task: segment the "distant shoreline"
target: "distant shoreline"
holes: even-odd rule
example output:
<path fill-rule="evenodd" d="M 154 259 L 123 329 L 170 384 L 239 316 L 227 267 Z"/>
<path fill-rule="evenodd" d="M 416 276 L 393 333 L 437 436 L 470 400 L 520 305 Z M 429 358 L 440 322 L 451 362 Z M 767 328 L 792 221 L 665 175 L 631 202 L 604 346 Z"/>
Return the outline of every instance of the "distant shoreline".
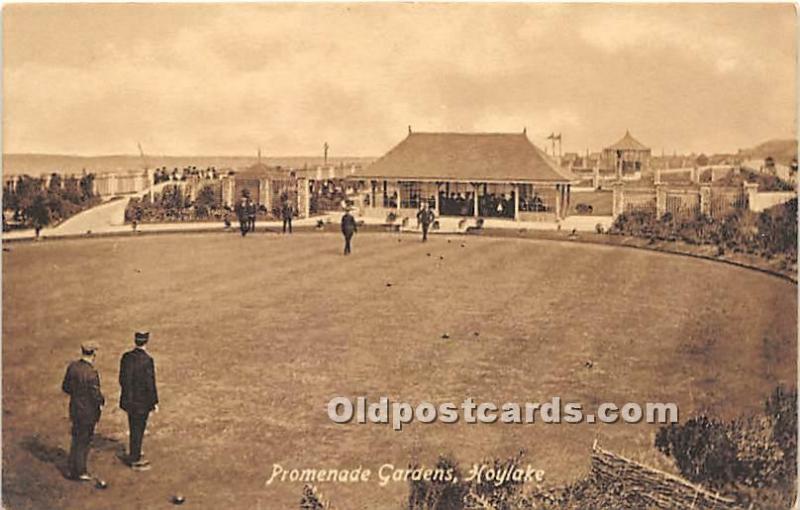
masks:
<path fill-rule="evenodd" d="M 147 155 L 144 160 L 138 155 L 79 156 L 75 155 L 10 153 L 3 155 L 3 174 L 7 176 L 12 175 L 23 175 L 40 176 L 56 172 L 68 174 L 81 173 L 84 169 L 88 172 L 113 172 L 128 173 L 141 172 L 145 164 L 150 168 L 157 168 L 165 166 L 169 169 L 195 166 L 202 168 L 213 166 L 219 169 L 242 169 L 258 162 L 258 156 L 210 156 L 206 155 L 190 156 L 169 156 Z M 280 166 L 298 168 L 322 165 L 325 159 L 321 156 L 262 156 L 261 161 L 270 166 Z M 367 164 L 378 158 L 374 157 L 347 156 L 330 156 L 327 164 Z"/>

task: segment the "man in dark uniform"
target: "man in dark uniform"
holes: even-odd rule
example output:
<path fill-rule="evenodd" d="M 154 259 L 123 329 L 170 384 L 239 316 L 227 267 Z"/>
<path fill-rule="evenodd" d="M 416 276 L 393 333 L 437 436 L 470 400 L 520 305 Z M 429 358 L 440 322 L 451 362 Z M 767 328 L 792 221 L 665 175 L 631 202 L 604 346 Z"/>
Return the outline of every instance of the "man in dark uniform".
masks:
<path fill-rule="evenodd" d="M 236 205 L 236 212 L 239 223 L 241 234 L 243 238 L 245 236 L 249 229 L 248 221 L 247 198 L 243 196 L 239 204 Z"/>
<path fill-rule="evenodd" d="M 293 233 L 292 232 L 292 227 L 293 209 L 289 200 L 287 196 L 283 201 L 281 210 L 283 222 L 283 233 L 287 233 L 287 225 L 289 234 Z"/>
<path fill-rule="evenodd" d="M 351 215 L 349 207 L 341 219 L 341 229 L 345 239 L 344 255 L 349 255 L 351 252 L 351 241 L 352 237 L 357 230 L 355 218 Z"/>
<path fill-rule="evenodd" d="M 248 219 L 248 230 L 251 232 L 255 232 L 255 227 L 257 212 L 258 207 L 257 207 L 256 203 L 252 201 L 248 201 L 247 211 Z"/>
<path fill-rule="evenodd" d="M 133 214 L 132 225 L 133 232 L 137 232 L 138 226 L 141 222 L 143 217 L 143 210 L 141 206 L 137 204 L 134 208 Z"/>
<path fill-rule="evenodd" d="M 129 455 L 129 463 L 134 470 L 144 470 L 149 469 L 149 462 L 141 458 L 142 442 L 150 411 L 158 411 L 158 398 L 155 377 L 154 361 L 146 351 L 146 345 L 149 339 L 149 332 L 136 332 L 134 338 L 136 346 L 133 350 L 125 353 L 121 358 L 119 380 L 121 388 L 120 407 L 127 412 L 130 432 Z"/>
<path fill-rule="evenodd" d="M 421 224 L 423 235 L 422 241 L 425 242 L 427 241 L 427 236 L 429 228 L 435 219 L 434 213 L 430 210 L 427 203 L 424 203 L 423 207 L 417 214 L 417 218 L 419 223 Z"/>
<path fill-rule="evenodd" d="M 68 460 L 69 478 L 84 481 L 91 481 L 92 477 L 87 473 L 87 462 L 89 450 L 95 427 L 101 416 L 101 410 L 105 403 L 105 399 L 101 392 L 99 375 L 93 364 L 95 359 L 97 347 L 93 345 L 85 344 L 81 346 L 82 358 L 69 364 L 62 385 L 62 390 L 70 396 L 69 413 L 72 426 L 71 431 L 71 445 Z"/>

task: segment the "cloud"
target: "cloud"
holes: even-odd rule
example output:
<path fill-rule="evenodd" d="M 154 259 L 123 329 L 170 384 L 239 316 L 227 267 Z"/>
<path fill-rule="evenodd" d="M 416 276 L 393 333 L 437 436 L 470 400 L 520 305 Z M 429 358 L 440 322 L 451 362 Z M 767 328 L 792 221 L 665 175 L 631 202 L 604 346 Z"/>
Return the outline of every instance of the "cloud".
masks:
<path fill-rule="evenodd" d="M 325 140 L 340 154 L 378 155 L 398 142 L 409 123 L 421 130 L 519 131 L 526 125 L 529 133 L 561 131 L 574 149 L 597 148 L 618 138 L 628 126 L 651 145 L 710 151 L 736 148 L 768 137 L 794 135 L 795 85 L 794 10 L 759 6 L 627 6 L 506 4 L 448 4 L 96 5 L 7 7 L 4 19 L 4 150 L 82 153 L 131 152 L 139 140 L 156 153 L 249 153 L 259 144 L 272 154 L 316 153 Z"/>

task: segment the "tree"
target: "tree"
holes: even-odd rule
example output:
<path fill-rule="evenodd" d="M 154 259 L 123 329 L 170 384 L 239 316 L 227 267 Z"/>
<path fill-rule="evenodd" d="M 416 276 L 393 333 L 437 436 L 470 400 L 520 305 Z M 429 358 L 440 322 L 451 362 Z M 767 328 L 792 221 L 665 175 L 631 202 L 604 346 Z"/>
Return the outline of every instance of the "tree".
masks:
<path fill-rule="evenodd" d="M 60 174 L 53 172 L 50 177 L 49 188 L 50 191 L 57 192 L 61 190 L 62 184 L 62 179 Z"/>
<path fill-rule="evenodd" d="M 89 199 L 94 197 L 94 185 L 93 185 L 95 177 L 93 173 L 86 174 L 84 169 L 84 175 L 81 177 L 79 185 L 80 187 L 82 199 L 85 201 Z"/>
<path fill-rule="evenodd" d="M 35 230 L 38 239 L 40 229 L 50 224 L 51 219 L 50 210 L 47 205 L 46 198 L 44 194 L 40 192 L 32 199 L 31 203 L 25 211 L 25 216 L 30 219 Z"/>
<path fill-rule="evenodd" d="M 218 209 L 220 205 L 217 199 L 217 194 L 212 186 L 204 186 L 199 192 L 196 200 L 195 201 L 195 210 L 198 217 L 204 218 L 208 216 L 210 211 Z"/>

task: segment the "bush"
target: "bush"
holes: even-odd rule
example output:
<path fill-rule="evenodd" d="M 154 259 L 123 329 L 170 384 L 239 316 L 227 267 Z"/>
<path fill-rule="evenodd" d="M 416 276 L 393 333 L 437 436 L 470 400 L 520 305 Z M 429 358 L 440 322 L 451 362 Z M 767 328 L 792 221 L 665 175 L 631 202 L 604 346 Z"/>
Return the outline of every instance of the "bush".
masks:
<path fill-rule="evenodd" d="M 409 499 L 407 509 L 412 510 L 459 510 L 472 507 L 467 507 L 468 499 L 476 497 L 497 510 L 511 510 L 521 507 L 521 492 L 523 481 L 505 480 L 501 483 L 486 479 L 465 481 L 463 474 L 455 460 L 448 456 L 441 456 L 437 462 L 436 468 L 451 473 L 451 477 L 446 479 L 410 481 Z M 524 452 L 520 451 L 517 455 L 504 460 L 496 459 L 480 463 L 496 471 L 521 467 Z"/>
<path fill-rule="evenodd" d="M 321 500 L 313 486 L 306 484 L 303 489 L 303 495 L 300 502 L 300 510 L 325 510 L 329 507 Z"/>
<path fill-rule="evenodd" d="M 609 233 L 628 235 L 645 238 L 652 244 L 657 240 L 673 241 L 678 240 L 694 245 L 712 244 L 718 246 L 718 255 L 730 250 L 736 253 L 758 254 L 768 259 L 781 255 L 791 263 L 795 263 L 797 259 L 797 199 L 785 203 L 757 214 L 747 210 L 738 210 L 718 219 L 701 214 L 686 217 L 676 218 L 666 212 L 660 219 L 650 210 L 629 211 L 618 216 Z"/>
<path fill-rule="evenodd" d="M 612 226 L 611 232 L 620 234 L 647 237 L 653 232 L 656 221 L 655 212 L 648 210 L 633 210 L 619 215 Z"/>
<path fill-rule="evenodd" d="M 763 413 L 737 419 L 727 423 L 702 415 L 690 419 L 684 424 L 672 424 L 659 430 L 656 437 L 655 446 L 663 453 L 674 459 L 681 474 L 690 480 L 715 488 L 743 486 L 757 488 L 793 485 L 796 475 L 796 463 L 797 389 L 787 391 L 779 386 L 766 402 Z"/>
<path fill-rule="evenodd" d="M 438 460 L 434 469 L 440 469 L 452 473 L 452 478 L 448 480 L 417 480 L 410 480 L 408 510 L 426 510 L 463 509 L 463 502 L 468 490 L 467 484 L 463 481 L 464 477 L 455 460 L 449 456 L 441 456 Z M 415 465 L 411 469 L 420 468 Z M 460 482 L 453 482 L 456 478 Z"/>
<path fill-rule="evenodd" d="M 92 191 L 93 176 L 89 174 L 80 178 L 72 177 L 63 178 L 58 174 L 53 173 L 50 177 L 49 187 L 45 185 L 45 180 L 24 175 L 19 178 L 14 188 L 5 187 L 3 191 L 3 211 L 13 211 L 14 220 L 28 227 L 42 227 L 65 220 L 83 210 L 100 203 L 100 199 Z"/>
<path fill-rule="evenodd" d="M 797 436 L 797 404 L 798 394 L 796 388 L 788 390 L 779 385 L 767 400 L 765 406 L 766 415 L 773 420 L 773 440 L 783 453 L 784 462 L 779 475 L 780 479 L 787 481 L 793 480 L 796 476 Z"/>
<path fill-rule="evenodd" d="M 671 424 L 658 430 L 655 442 L 656 448 L 667 456 L 673 457 L 681 473 L 689 480 L 714 487 L 718 487 L 731 483 L 735 480 L 734 466 L 736 457 L 735 445 L 728 436 L 725 424 L 703 415 L 689 419 L 685 424 Z"/>

